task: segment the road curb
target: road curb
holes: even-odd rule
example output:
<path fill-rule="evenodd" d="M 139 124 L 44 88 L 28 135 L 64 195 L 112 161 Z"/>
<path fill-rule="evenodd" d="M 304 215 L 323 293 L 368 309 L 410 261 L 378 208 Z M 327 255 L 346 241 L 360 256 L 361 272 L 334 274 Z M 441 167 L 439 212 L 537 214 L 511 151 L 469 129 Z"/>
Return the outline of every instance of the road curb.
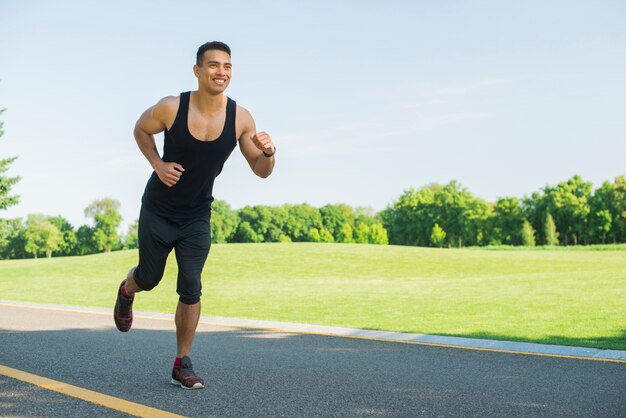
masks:
<path fill-rule="evenodd" d="M 567 346 L 520 342 L 491 340 L 421 334 L 404 333 L 372 330 L 312 325 L 294 323 L 214 317 L 203 317 L 201 320 L 215 324 L 238 327 L 266 329 L 287 332 L 356 338 L 403 343 L 413 343 L 427 345 L 445 346 L 456 348 L 480 349 L 513 353 L 545 355 L 591 359 L 618 360 L 626 362 L 626 351 Z"/>
<path fill-rule="evenodd" d="M 217 325 L 227 327 L 260 329 L 272 331 L 374 340 L 379 341 L 437 346 L 533 355 L 575 358 L 594 360 L 622 362 L 626 363 L 626 351 L 605 349 L 520 342 L 479 339 L 470 338 L 406 333 L 303 324 L 286 322 L 203 316 L 199 319 L 203 324 Z M 93 307 L 85 307 L 6 301 L 0 301 L 0 305 L 10 305 L 28 308 L 60 310 L 98 314 L 112 315 L 112 309 Z M 146 312 L 135 312 L 136 318 L 173 320 L 175 315 L 162 313 Z"/>

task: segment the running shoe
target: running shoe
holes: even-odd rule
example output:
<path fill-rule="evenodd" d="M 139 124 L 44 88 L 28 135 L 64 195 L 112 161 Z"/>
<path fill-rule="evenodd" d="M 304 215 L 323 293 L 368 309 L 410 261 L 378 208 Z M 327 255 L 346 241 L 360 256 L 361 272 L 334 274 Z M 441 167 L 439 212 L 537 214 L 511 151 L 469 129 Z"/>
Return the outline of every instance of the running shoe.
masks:
<path fill-rule="evenodd" d="M 191 361 L 188 356 L 184 356 L 181 360 L 181 368 L 173 367 L 172 374 L 171 383 L 179 386 L 185 389 L 200 389 L 204 388 L 204 383 L 203 379 L 196 375 L 193 370 Z"/>
<path fill-rule="evenodd" d="M 114 318 L 117 329 L 122 332 L 128 332 L 132 326 L 133 318 L 132 305 L 135 298 L 128 298 L 124 297 L 121 293 L 121 287 L 125 284 L 125 280 L 121 282 L 118 292 L 114 310 Z"/>

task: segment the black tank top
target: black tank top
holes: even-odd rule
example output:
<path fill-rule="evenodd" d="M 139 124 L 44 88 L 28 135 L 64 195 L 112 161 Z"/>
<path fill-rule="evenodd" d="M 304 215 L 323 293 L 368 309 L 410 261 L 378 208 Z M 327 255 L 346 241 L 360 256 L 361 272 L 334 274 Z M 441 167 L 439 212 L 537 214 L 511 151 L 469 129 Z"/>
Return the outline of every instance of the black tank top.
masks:
<path fill-rule="evenodd" d="M 212 191 L 215 178 L 221 173 L 224 164 L 237 144 L 235 124 L 236 114 L 236 102 L 228 97 L 227 102 L 225 123 L 221 135 L 213 141 L 201 141 L 192 136 L 188 127 L 188 116 L 190 97 L 190 92 L 185 92 L 180 95 L 179 108 L 174 122 L 169 130 L 165 129 L 163 154 L 162 160 L 166 162 L 178 162 L 184 169 L 178 183 L 171 188 L 162 183 L 154 171 L 151 176 L 144 191 L 142 203 L 149 211 L 165 217 L 177 219 L 187 219 L 206 214 L 210 209 L 213 200 Z"/>

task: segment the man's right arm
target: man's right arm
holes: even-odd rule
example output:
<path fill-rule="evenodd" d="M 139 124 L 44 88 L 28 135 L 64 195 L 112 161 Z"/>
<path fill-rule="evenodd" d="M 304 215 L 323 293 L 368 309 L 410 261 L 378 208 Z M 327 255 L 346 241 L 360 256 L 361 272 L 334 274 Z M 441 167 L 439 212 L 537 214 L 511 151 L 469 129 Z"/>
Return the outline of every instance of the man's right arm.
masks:
<path fill-rule="evenodd" d="M 184 168 L 179 164 L 175 162 L 164 162 L 159 155 L 155 140 L 154 135 L 164 131 L 169 121 L 175 117 L 178 101 L 176 97 L 166 97 L 150 108 L 143 113 L 135 125 L 134 134 L 135 139 L 141 151 L 149 162 L 161 181 L 168 187 L 174 186 L 179 180 Z"/>

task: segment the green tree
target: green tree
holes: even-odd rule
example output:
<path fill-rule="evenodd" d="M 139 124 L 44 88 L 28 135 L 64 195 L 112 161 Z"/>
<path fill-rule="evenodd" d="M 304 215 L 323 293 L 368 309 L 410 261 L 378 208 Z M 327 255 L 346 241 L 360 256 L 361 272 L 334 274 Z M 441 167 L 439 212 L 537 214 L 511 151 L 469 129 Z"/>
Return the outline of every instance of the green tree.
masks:
<path fill-rule="evenodd" d="M 289 243 L 293 242 L 290 237 L 291 236 L 286 235 L 282 235 L 279 242 L 288 243 Z"/>
<path fill-rule="evenodd" d="M 363 223 L 359 223 L 356 229 L 354 234 L 355 242 L 358 243 L 365 244 L 369 243 L 370 237 L 370 228 L 368 224 L 361 222 Z"/>
<path fill-rule="evenodd" d="M 19 203 L 19 196 L 15 195 L 10 195 L 11 189 L 21 178 L 19 177 L 11 177 L 4 175 L 8 170 L 10 165 L 18 158 L 16 157 L 9 157 L 11 158 L 0 159 L 0 210 L 5 209 L 15 204 Z M 4 136 L 4 122 L 0 120 L 0 137 Z M 2 114 L 7 109 L 0 109 L 0 117 Z"/>
<path fill-rule="evenodd" d="M 216 200 L 212 203 L 211 218 L 211 243 L 225 243 L 231 241 L 236 232 L 239 222 L 237 211 L 232 210 L 229 204 L 220 200 Z"/>
<path fill-rule="evenodd" d="M 494 206 L 492 220 L 491 239 L 491 243 L 496 243 L 510 245 L 520 245 L 522 242 L 522 230 L 524 219 L 522 212 L 521 202 L 515 197 L 498 198 Z"/>
<path fill-rule="evenodd" d="M 27 254 L 25 250 L 26 240 L 26 229 L 21 218 L 17 218 L 13 219 L 0 219 L 0 259 L 19 259 L 26 258 Z"/>
<path fill-rule="evenodd" d="M 282 206 L 287 213 L 287 217 L 283 229 L 284 233 L 293 241 L 298 242 L 307 241 L 310 229 L 315 227 L 318 231 L 323 226 L 321 216 L 318 209 L 307 204 L 293 205 L 286 204 Z"/>
<path fill-rule="evenodd" d="M 626 242 L 626 177 L 622 176 L 619 176 L 615 178 L 613 185 L 613 196 L 612 194 L 613 201 L 611 209 L 612 219 L 612 233 L 615 238 L 616 242 Z"/>
<path fill-rule="evenodd" d="M 264 234 L 266 233 L 271 221 L 271 217 L 264 207 L 256 206 L 246 206 L 238 211 L 239 222 L 236 234 L 235 232 L 234 242 L 264 242 Z"/>
<path fill-rule="evenodd" d="M 115 247 L 120 246 L 120 238 L 117 229 L 120 225 L 122 218 L 119 212 L 120 203 L 117 200 L 109 198 L 104 198 L 92 202 L 85 210 L 85 216 L 94 219 L 95 224 L 94 235 L 93 237 L 99 251 L 110 252 Z"/>
<path fill-rule="evenodd" d="M 323 228 L 330 232 L 333 236 L 333 237 L 337 236 L 340 229 L 343 224 L 346 223 L 346 218 L 344 212 L 336 205 L 329 204 L 319 208 L 320 215 L 322 219 Z"/>
<path fill-rule="evenodd" d="M 0 209 L 6 209 L 11 206 L 19 203 L 19 195 L 10 195 L 11 188 L 22 178 L 20 177 L 10 177 L 5 175 L 9 168 L 10 164 L 14 162 L 18 157 L 10 157 L 12 158 L 0 159 Z"/>
<path fill-rule="evenodd" d="M 399 245 L 428 246 L 430 242 L 430 235 L 435 222 L 434 203 L 436 194 L 442 189 L 442 186 L 437 184 L 431 184 L 417 190 L 412 188 L 405 190 L 399 199 L 380 213 L 383 224 L 388 233 L 390 243 Z"/>
<path fill-rule="evenodd" d="M 589 218 L 590 232 L 594 237 L 596 241 L 603 243 L 607 241 L 618 242 L 626 242 L 626 179 L 623 175 L 615 178 L 613 183 L 606 181 L 596 190 L 590 200 L 590 213 Z"/>
<path fill-rule="evenodd" d="M 542 191 L 535 192 L 529 197 L 524 197 L 521 202 L 522 208 L 522 214 L 525 219 L 528 219 L 535 231 L 545 231 L 545 224 L 547 215 L 549 212 L 547 199 L 545 195 Z M 537 244 L 547 245 L 545 242 L 545 234 L 537 234 L 536 239 Z"/>
<path fill-rule="evenodd" d="M 344 213 L 345 222 L 354 228 L 356 221 L 356 217 L 359 215 L 366 215 L 371 217 L 376 214 L 372 209 L 368 207 L 364 207 L 354 208 L 346 204 L 338 204 L 337 207 Z"/>
<path fill-rule="evenodd" d="M 77 239 L 76 250 L 76 255 L 83 255 L 94 254 L 98 252 L 98 246 L 95 239 L 95 228 L 91 227 L 87 225 L 82 225 L 77 229 L 76 234 Z"/>
<path fill-rule="evenodd" d="M 591 232 L 592 236 L 597 237 L 599 242 L 606 243 L 607 236 L 611 230 L 612 224 L 612 219 L 610 211 L 607 209 L 596 211 L 590 213 L 591 218 L 589 223 L 592 229 Z"/>
<path fill-rule="evenodd" d="M 320 238 L 320 242 L 327 243 L 332 243 L 334 242 L 334 238 L 332 234 L 328 229 L 322 228 L 319 232 Z"/>
<path fill-rule="evenodd" d="M 466 216 L 466 222 L 464 230 L 463 238 L 465 245 L 485 245 L 489 243 L 491 238 L 490 236 L 489 221 L 493 216 L 493 205 L 479 198 L 469 195 L 468 200 Z"/>
<path fill-rule="evenodd" d="M 599 243 L 604 243 L 608 240 L 612 239 L 614 243 L 616 240 L 613 221 L 617 214 L 614 209 L 615 203 L 615 198 L 613 186 L 609 181 L 605 181 L 600 187 L 596 189 L 590 200 L 590 205 L 589 224 L 590 230 L 589 232 L 592 237 L 592 242 Z"/>
<path fill-rule="evenodd" d="M 389 235 L 389 241 L 393 244 L 427 246 L 431 244 L 431 234 L 435 223 L 439 224 L 446 232 L 448 243 L 455 246 L 474 245 L 487 241 L 486 222 L 491 213 L 491 206 L 480 199 L 476 198 L 457 182 L 453 180 L 447 185 L 430 184 L 418 190 L 410 189 L 405 191 L 398 201 L 379 214 Z"/>
<path fill-rule="evenodd" d="M 536 244 L 535 235 L 535 231 L 532 226 L 528 220 L 524 219 L 521 233 L 522 237 L 522 244 L 525 246 L 534 247 Z"/>
<path fill-rule="evenodd" d="M 320 242 L 321 240 L 320 231 L 316 228 L 314 227 L 309 229 L 307 236 L 307 241 L 312 242 Z"/>
<path fill-rule="evenodd" d="M 454 246 L 463 247 L 463 234 L 466 222 L 467 206 L 467 200 L 464 191 L 456 181 L 452 181 L 436 194 L 433 210 L 433 217 L 436 222 L 440 223 L 445 230 L 448 238 L 448 242 Z"/>
<path fill-rule="evenodd" d="M 280 242 L 284 240 L 285 233 L 283 229 L 288 220 L 289 215 L 287 211 L 284 207 L 271 207 L 259 205 L 255 206 L 247 206 L 238 211 L 240 223 L 247 222 L 247 226 L 243 227 L 242 233 L 236 234 L 236 239 L 241 239 L 245 235 L 256 240 L 250 242 Z M 247 233 L 243 234 L 248 227 L 256 233 L 253 235 Z M 242 241 L 246 243 L 251 241 Z"/>
<path fill-rule="evenodd" d="M 334 205 L 330 204 L 322 207 L 319 210 L 322 221 L 323 228 L 327 229 L 332 235 L 335 242 L 350 242 L 350 237 L 344 234 L 348 228 L 344 229 L 344 225 L 347 225 L 354 230 L 355 225 L 356 213 L 351 206 L 343 204 Z M 345 238 L 349 241 L 344 241 Z"/>
<path fill-rule="evenodd" d="M 335 241 L 342 243 L 354 243 L 353 230 L 352 226 L 348 223 L 344 223 L 341 227 L 338 233 L 337 240 Z"/>
<path fill-rule="evenodd" d="M 546 217 L 544 234 L 545 236 L 545 244 L 549 246 L 555 246 L 559 244 L 559 234 L 552 216 L 549 212 Z"/>
<path fill-rule="evenodd" d="M 544 189 L 548 205 L 548 210 L 552 215 L 557 228 L 565 245 L 571 244 L 576 245 L 585 237 L 585 233 L 587 226 L 587 221 L 590 210 L 589 201 L 591 196 L 592 186 L 591 182 L 584 182 L 580 176 L 576 175 L 569 179 L 561 183 L 554 187 L 549 186 Z"/>
<path fill-rule="evenodd" d="M 465 245 L 475 245 L 484 239 L 483 229 L 483 225 L 489 215 L 489 205 L 485 202 L 475 197 L 465 188 L 460 185 L 457 181 L 453 180 L 439 191 L 435 194 L 434 205 L 432 216 L 433 221 L 439 223 L 446 232 L 448 242 L 454 246 L 461 247 Z M 432 229 L 432 223 L 429 230 L 429 236 Z"/>
<path fill-rule="evenodd" d="M 48 218 L 50 222 L 58 228 L 62 236 L 62 240 L 56 253 L 59 256 L 66 256 L 77 255 L 76 250 L 77 240 L 76 233 L 73 227 L 68 220 L 63 217 L 59 215 L 60 216 L 50 217 Z"/>
<path fill-rule="evenodd" d="M 236 234 L 235 232 L 234 242 L 243 243 L 252 243 L 263 242 L 263 235 L 259 234 L 252 228 L 251 224 L 247 221 L 243 221 L 239 223 Z"/>
<path fill-rule="evenodd" d="M 129 225 L 128 231 L 124 237 L 123 242 L 123 249 L 138 249 L 138 226 L 139 222 L 137 218 L 133 223 Z"/>
<path fill-rule="evenodd" d="M 389 241 L 387 232 L 382 223 L 376 222 L 370 226 L 370 230 L 369 241 L 370 244 L 383 245 L 388 245 Z"/>
<path fill-rule="evenodd" d="M 285 226 L 288 222 L 289 214 L 287 210 L 284 206 L 274 206 L 269 208 L 271 215 L 271 223 L 265 238 L 266 242 L 288 242 L 292 239 L 285 232 Z"/>
<path fill-rule="evenodd" d="M 430 240 L 433 246 L 442 247 L 444 243 L 446 235 L 445 231 L 436 223 L 435 223 L 433 227 Z"/>
<path fill-rule="evenodd" d="M 26 223 L 27 225 L 25 251 L 32 254 L 37 258 L 39 253 L 45 253 L 47 258 L 51 258 L 53 252 L 59 249 L 63 238 L 60 230 L 54 224 L 50 222 L 49 218 L 43 215 L 29 215 Z"/>

